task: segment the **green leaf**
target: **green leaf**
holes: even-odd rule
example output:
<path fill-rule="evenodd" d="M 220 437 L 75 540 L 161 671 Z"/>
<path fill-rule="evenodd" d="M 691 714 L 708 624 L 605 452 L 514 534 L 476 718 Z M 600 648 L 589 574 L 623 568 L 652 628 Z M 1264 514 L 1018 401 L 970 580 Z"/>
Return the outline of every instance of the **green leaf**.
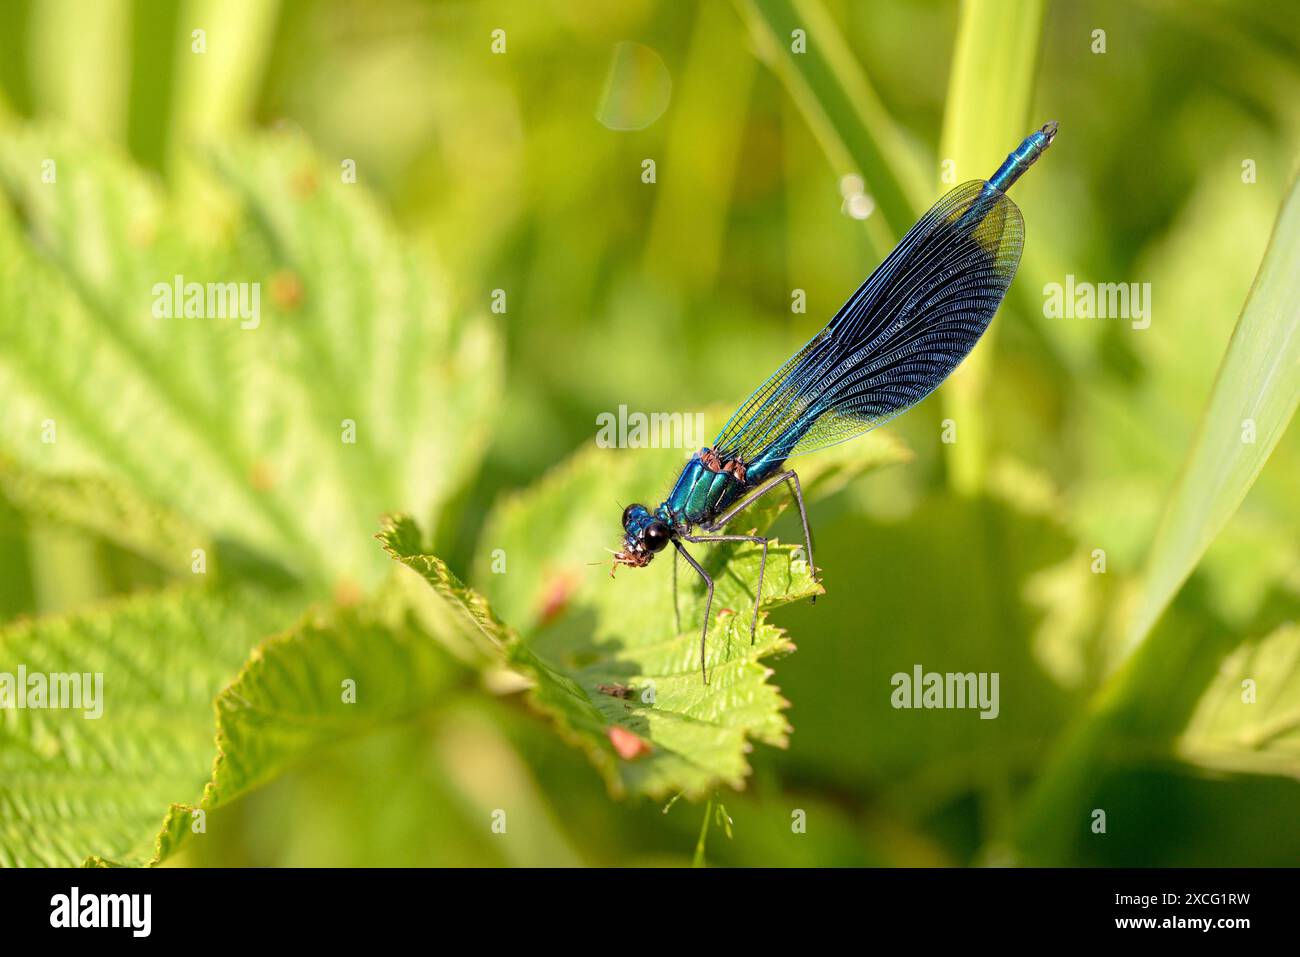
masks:
<path fill-rule="evenodd" d="M 365 606 L 316 615 L 258 647 L 235 681 L 217 699 L 219 726 L 217 741 L 220 751 L 205 801 L 217 806 L 254 787 L 315 748 L 427 710 L 457 676 L 442 648 L 424 632 L 376 608 Z"/>
<path fill-rule="evenodd" d="M 1239 648 L 1224 661 L 1215 680 L 1205 692 L 1179 743 L 1178 752 L 1186 759 L 1219 771 L 1288 775 L 1300 779 L 1300 625 L 1282 626 L 1261 641 Z"/>
<path fill-rule="evenodd" d="M 273 778 L 323 748 L 432 711 L 463 674 L 436 639 L 407 619 L 402 603 L 382 590 L 380 599 L 355 608 L 336 608 L 317 612 L 256 648 L 236 679 L 217 698 L 216 759 L 200 803 L 174 805 L 157 837 L 154 863 L 169 856 L 190 831 L 195 807 L 212 811 Z"/>
<path fill-rule="evenodd" d="M 744 756 L 750 738 L 780 746 L 790 730 L 781 712 L 785 703 L 765 681 L 771 671 L 757 664 L 758 658 L 793 647 L 779 630 L 763 624 L 752 647 L 737 635 L 737 615 L 730 615 L 721 651 L 716 637 L 709 661 L 711 684 L 705 687 L 696 668 L 696 643 L 686 634 L 656 641 L 572 648 L 557 661 L 536 653 L 493 613 L 484 598 L 456 579 L 438 558 L 405 551 L 414 540 L 409 517 L 393 518 L 380 536 L 392 557 L 421 574 L 449 607 L 500 649 L 500 662 L 530 680 L 532 705 L 554 720 L 562 736 L 587 754 L 615 793 L 632 792 L 661 796 L 676 790 L 698 797 L 722 783 L 739 788 L 748 769 Z M 781 601 L 814 594 L 818 589 L 806 576 L 791 575 L 788 561 L 770 561 L 770 571 L 787 582 L 797 581 L 797 592 L 781 594 Z M 738 588 L 730 575 L 719 586 L 718 602 L 736 602 Z M 737 575 L 755 571 L 747 560 L 737 568 Z"/>
<path fill-rule="evenodd" d="M 409 619 L 406 605 L 389 588 L 361 607 L 314 610 L 291 628 L 257 645 L 264 634 L 287 626 L 302 603 L 299 595 L 272 596 L 261 590 L 189 590 L 135 597 L 96 612 L 14 625 L 0 633 L 0 672 L 102 674 L 102 717 L 86 719 L 80 710 L 7 710 L 0 756 L 0 860 L 6 866 L 159 863 L 199 829 L 197 812 L 219 808 L 326 746 L 432 710 L 464 674 L 435 639 Z"/>
<path fill-rule="evenodd" d="M 19 512 L 29 517 L 44 519 L 92 533 L 174 570 L 192 561 L 194 549 L 211 547 L 205 533 L 192 522 L 140 496 L 131 486 L 109 480 L 99 475 L 42 474 L 0 458 L 0 494 Z"/>
<path fill-rule="evenodd" d="M 0 210 L 0 390 L 6 397 L 6 415 L 0 418 L 0 448 L 24 468 L 43 474 L 103 477 L 174 514 L 191 516 L 206 538 L 231 542 L 290 570 L 313 585 L 373 586 L 386 571 L 370 540 L 376 517 L 395 506 L 427 516 L 452 494 L 477 464 L 499 388 L 498 338 L 484 317 L 453 318 L 438 270 L 406 246 L 357 184 L 342 182 L 337 165 L 322 163 L 298 137 L 280 133 L 217 148 L 210 161 L 246 213 L 228 239 L 206 244 L 151 178 L 119 157 L 49 129 L 27 128 L 0 143 L 0 183 L 10 199 Z M 184 283 L 246 283 L 259 292 L 256 318 L 159 318 L 153 314 L 162 293 L 179 275 Z M 53 160 L 54 183 L 40 178 L 46 160 Z M 177 560 L 188 571 L 188 549 Z"/>
<path fill-rule="evenodd" d="M 794 649 L 787 636 L 761 616 L 753 645 L 748 632 L 760 556 L 759 547 L 696 549 L 717 583 L 707 656 L 710 683 L 704 685 L 699 668 L 699 629 L 705 596 L 693 577 L 682 576 L 680 630 L 675 627 L 671 593 L 671 562 L 661 559 L 645 569 L 625 569 L 612 582 L 605 569 L 592 567 L 601 543 L 615 540 L 621 503 L 659 486 L 685 462 L 682 452 L 671 450 L 614 451 L 592 448 L 580 453 L 533 489 L 501 506 L 483 533 L 483 555 L 476 566 L 492 602 L 456 579 L 441 561 L 420 551 L 420 535 L 408 518 L 391 519 L 380 536 L 391 556 L 422 575 L 440 598 L 440 616 L 458 618 L 464 633 L 493 659 L 530 679 L 534 706 L 554 719 L 565 737 L 588 754 L 615 793 L 704 795 L 720 785 L 740 787 L 749 770 L 745 756 L 754 740 L 782 747 L 791 729 L 782 712 L 786 703 L 768 680 L 772 673 L 761 659 Z M 878 432 L 811 457 L 799 468 L 806 498 L 815 501 L 869 468 L 906 459 L 906 450 L 888 433 Z M 821 593 L 793 546 L 772 543 L 762 592 L 764 609 Z M 778 492 L 734 526 L 764 530 L 784 505 Z"/>
<path fill-rule="evenodd" d="M 18 623 L 0 630 L 0 673 L 17 677 L 20 666 L 29 674 L 76 673 L 102 676 L 101 717 L 83 717 L 83 710 L 4 708 L 0 717 L 0 864 L 7 866 L 72 866 L 92 855 L 128 863 L 142 863 L 155 855 L 153 836 L 172 802 L 198 800 L 213 758 L 213 699 L 266 630 L 287 625 L 296 602 L 252 588 L 230 592 L 190 589 L 133 597 L 92 612 Z"/>

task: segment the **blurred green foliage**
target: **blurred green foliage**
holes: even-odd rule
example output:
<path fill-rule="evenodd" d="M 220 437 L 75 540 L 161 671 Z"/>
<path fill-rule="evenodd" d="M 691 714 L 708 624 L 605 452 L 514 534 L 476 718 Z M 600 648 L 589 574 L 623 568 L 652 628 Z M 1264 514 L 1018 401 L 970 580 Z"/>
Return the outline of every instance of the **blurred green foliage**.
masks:
<path fill-rule="evenodd" d="M 525 632 L 557 580 L 593 594 L 605 584 L 601 547 L 615 544 L 620 503 L 573 501 L 573 514 L 516 523 L 516 572 L 494 577 L 487 558 L 512 524 L 510 501 L 594 439 L 596 416 L 619 408 L 686 412 L 741 398 L 821 326 L 941 188 L 942 159 L 958 157 L 959 179 L 990 174 L 1004 125 L 1061 122 L 1053 150 L 1014 189 L 1027 227 L 1026 256 L 969 387 L 955 382 L 891 426 L 916 459 L 854 480 L 812 508 L 826 597 L 772 612 L 799 649 L 773 664 L 792 730 L 786 750 L 756 746 L 744 791 L 720 790 L 734 836 L 710 833 L 707 860 L 727 864 L 1293 864 L 1299 857 L 1294 664 L 1300 593 L 1300 440 L 1289 430 L 1136 655 L 1130 630 L 1167 502 L 1211 506 L 1206 494 L 1173 493 L 1197 440 L 1226 352 L 1293 176 L 1300 137 L 1300 24 L 1286 4 L 1142 2 L 1028 3 L 1006 50 L 1035 50 L 1033 68 L 981 59 L 982 3 L 804 0 L 704 3 L 118 0 L 17 0 L 0 5 L 0 175 L 5 191 L 0 374 L 0 672 L 74 622 L 158 603 L 231 602 L 226 589 L 276 581 L 275 603 L 294 588 L 363 616 L 385 599 L 383 554 L 370 538 L 382 510 L 411 509 L 432 528 L 430 548 Z M 380 702 L 375 733 L 313 736 L 314 757 L 209 814 L 205 838 L 188 841 L 178 860 L 198 864 L 689 864 L 706 803 L 614 800 L 585 757 L 524 705 L 518 685 L 460 661 L 427 668 L 426 695 Z M 267 281 L 287 267 L 303 282 L 302 329 L 240 342 L 199 329 L 132 343 L 133 310 L 180 265 L 194 274 L 235 267 Z M 195 792 L 162 797 L 156 816 L 84 809 L 146 860 L 168 801 L 198 802 L 212 769 L 201 728 L 252 645 L 292 623 L 269 615 L 258 634 L 230 630 L 218 670 L 162 660 L 193 680 L 178 703 Z M 1001 716 L 890 708 L 889 677 L 918 663 L 934 670 L 1000 672 Z M 1065 279 L 1152 284 L 1152 324 L 1043 317 L 1042 288 Z M 40 460 L 41 392 L 107 423 L 96 456 Z M 341 466 L 328 445 L 350 400 L 369 404 L 380 430 L 365 467 Z M 248 499 L 267 479 L 242 455 L 261 442 L 293 457 L 269 509 Z M 13 846 L 37 786 L 0 778 L 0 830 Z M 221 569 L 214 597 L 190 584 L 189 543 L 210 540 Z M 72 860 L 107 849 L 80 845 L 75 827 L 30 849 L 37 860 Z M 1258 670 L 1259 726 L 1223 712 L 1249 670 Z M 841 178 L 858 174 L 878 207 L 864 222 L 844 214 Z M 121 627 L 93 647 L 147 650 L 175 634 Z M 13 772 L 16 735 L 58 726 L 27 714 L 40 728 L 4 723 L 0 757 Z M 618 582 L 663 593 L 670 570 L 664 561 Z M 1283 302 L 1258 320 L 1295 341 L 1295 303 Z M 60 182 L 82 192 L 41 192 L 39 162 L 57 156 Z M 188 442 L 213 435 L 216 460 L 191 471 Z M 1294 366 L 1274 382 L 1238 375 L 1243 388 L 1295 389 Z M 341 198 L 336 170 L 355 160 L 359 196 Z M 997 137 L 969 120 L 997 95 Z M 809 59 L 791 53 L 787 26 L 806 23 Z M 309 204 L 296 169 L 330 181 Z M 508 801 L 509 838 L 491 832 L 491 813 Z M 958 418 L 957 446 L 939 441 L 944 416 Z M 139 367 L 168 403 L 135 389 Z M 139 760 L 158 737 L 117 746 Z M 551 635 L 582 627 L 561 608 Z M 1107 811 L 1108 833 L 1091 833 L 1093 808 Z M 793 289 L 807 292 L 807 313 L 791 313 Z M 641 182 L 643 159 L 657 160 L 656 183 Z M 491 314 L 492 291 L 505 290 L 506 314 Z M 793 810 L 806 811 L 807 833 L 791 833 Z M 563 576 L 545 563 L 564 545 Z"/>

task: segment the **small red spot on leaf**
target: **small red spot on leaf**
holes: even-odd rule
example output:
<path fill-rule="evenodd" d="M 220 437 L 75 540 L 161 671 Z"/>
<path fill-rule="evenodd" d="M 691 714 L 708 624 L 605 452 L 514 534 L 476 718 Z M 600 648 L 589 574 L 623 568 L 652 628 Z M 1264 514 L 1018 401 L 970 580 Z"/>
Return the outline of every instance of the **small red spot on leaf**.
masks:
<path fill-rule="evenodd" d="M 562 573 L 557 575 L 544 585 L 538 616 L 539 625 L 545 625 L 556 619 L 564 612 L 575 589 L 576 582 L 568 574 Z"/>
<path fill-rule="evenodd" d="M 650 753 L 654 748 L 649 742 L 633 732 L 619 725 L 610 725 L 607 729 L 607 733 L 617 753 L 625 760 L 631 761 Z"/>
<path fill-rule="evenodd" d="M 365 595 L 357 581 L 346 578 L 342 578 L 335 581 L 332 589 L 335 602 L 339 605 L 345 607 L 352 607 L 357 605 Z"/>
<path fill-rule="evenodd" d="M 316 170 L 311 167 L 301 167 L 294 175 L 292 179 L 292 188 L 295 194 L 300 198 L 306 199 L 314 195 L 319 185 Z"/>
<path fill-rule="evenodd" d="M 295 310 L 300 306 L 304 297 L 304 289 L 300 278 L 293 272 L 289 270 L 280 270 L 271 276 L 270 280 L 269 289 L 271 300 L 278 309 L 286 312 Z"/>

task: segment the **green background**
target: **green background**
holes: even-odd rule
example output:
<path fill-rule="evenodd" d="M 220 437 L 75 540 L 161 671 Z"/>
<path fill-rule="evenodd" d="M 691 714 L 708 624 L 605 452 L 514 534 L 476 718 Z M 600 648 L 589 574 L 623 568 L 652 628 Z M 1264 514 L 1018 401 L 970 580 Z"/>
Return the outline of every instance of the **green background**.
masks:
<path fill-rule="evenodd" d="M 1126 2 L 958 5 L 944 2 L 798 3 L 552 2 L 6 3 L 0 4 L 0 138 L 29 129 L 67 129 L 87 154 L 130 161 L 182 207 L 210 188 L 194 157 L 263 129 L 300 131 L 329 170 L 345 159 L 423 269 L 439 272 L 440 308 L 490 326 L 503 370 L 480 443 L 453 463 L 431 448 L 428 469 L 456 469 L 456 482 L 425 515 L 434 552 L 480 589 L 492 509 L 595 440 L 597 415 L 619 409 L 691 413 L 737 402 L 826 321 L 898 238 L 899 229 L 944 191 L 942 159 L 957 156 L 958 180 L 988 176 L 1021 136 L 1052 118 L 1061 124 L 1056 144 L 1012 192 L 1026 219 L 1026 255 L 969 387 L 954 382 L 890 426 L 915 457 L 853 481 L 811 510 L 826 597 L 775 611 L 799 650 L 772 663 L 793 730 L 787 749 L 755 745 L 744 791 L 718 790 L 731 827 L 709 829 L 707 861 L 735 865 L 988 865 L 1031 859 L 1038 834 L 1048 833 L 1054 862 L 1083 865 L 1293 864 L 1300 856 L 1295 656 L 1259 680 L 1284 696 L 1278 762 L 1239 769 L 1179 748 L 1178 738 L 1225 654 L 1295 620 L 1300 604 L 1300 442 L 1290 430 L 1151 636 L 1183 649 L 1160 684 L 1108 712 L 1107 739 L 1082 757 L 1072 746 L 1126 656 L 1125 632 L 1164 509 L 1183 467 L 1293 174 L 1300 127 L 1300 20 L 1287 4 Z M 424 713 L 330 746 L 209 817 L 208 835 L 172 860 L 195 865 L 489 865 L 690 863 L 706 804 L 613 798 L 585 758 L 513 694 L 458 682 Z M 72 613 L 189 577 L 84 525 L 53 520 L 14 497 L 0 498 L 0 620 Z M 1002 714 L 891 709 L 889 677 L 920 662 L 927 670 L 999 672 Z M 1079 281 L 1151 283 L 1151 328 L 1115 319 L 1046 319 L 1042 288 L 1071 274 Z M 806 23 L 809 60 L 771 54 L 761 32 Z M 619 501 L 582 502 L 608 521 L 585 548 L 594 563 L 618 542 Z M 860 174 L 877 207 L 864 222 L 845 214 L 841 178 Z M 1080 810 L 1075 817 L 1034 816 L 1052 798 L 1048 770 Z M 515 809 L 508 841 L 486 827 L 502 792 Z M 219 234 L 222 213 L 196 206 L 186 225 Z M 194 69 L 190 25 L 207 25 L 207 61 Z M 543 555 L 553 529 L 538 521 L 529 548 Z M 408 503 L 377 498 L 361 522 Z M 790 832 L 794 808 L 808 811 L 807 834 Z M 1092 808 L 1106 810 L 1107 833 L 1090 832 Z M 416 431 L 399 437 L 411 449 L 438 441 Z M 945 418 L 957 421 L 957 444 L 940 441 Z M 791 313 L 792 290 L 806 291 L 807 313 Z M 570 573 L 600 579 L 606 569 L 576 564 Z M 506 53 L 491 52 L 494 29 L 506 30 Z M 656 183 L 642 182 L 643 159 L 656 160 Z M 489 309 L 496 289 L 508 296 L 504 316 Z M 666 562 L 627 575 L 667 576 Z M 674 475 L 643 494 L 656 504 Z M 0 451 L 23 458 L 11 434 Z"/>

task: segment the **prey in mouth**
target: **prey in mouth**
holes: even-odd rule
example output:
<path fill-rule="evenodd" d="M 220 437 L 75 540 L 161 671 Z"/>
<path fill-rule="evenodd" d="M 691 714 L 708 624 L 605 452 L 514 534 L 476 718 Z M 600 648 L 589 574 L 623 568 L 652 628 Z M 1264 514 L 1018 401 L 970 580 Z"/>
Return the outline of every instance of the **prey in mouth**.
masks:
<path fill-rule="evenodd" d="M 622 550 L 615 553 L 611 570 L 611 578 L 619 566 L 644 567 L 652 561 L 655 555 L 671 542 L 675 534 L 671 525 L 638 503 L 624 509 L 622 522 L 625 534 Z"/>

